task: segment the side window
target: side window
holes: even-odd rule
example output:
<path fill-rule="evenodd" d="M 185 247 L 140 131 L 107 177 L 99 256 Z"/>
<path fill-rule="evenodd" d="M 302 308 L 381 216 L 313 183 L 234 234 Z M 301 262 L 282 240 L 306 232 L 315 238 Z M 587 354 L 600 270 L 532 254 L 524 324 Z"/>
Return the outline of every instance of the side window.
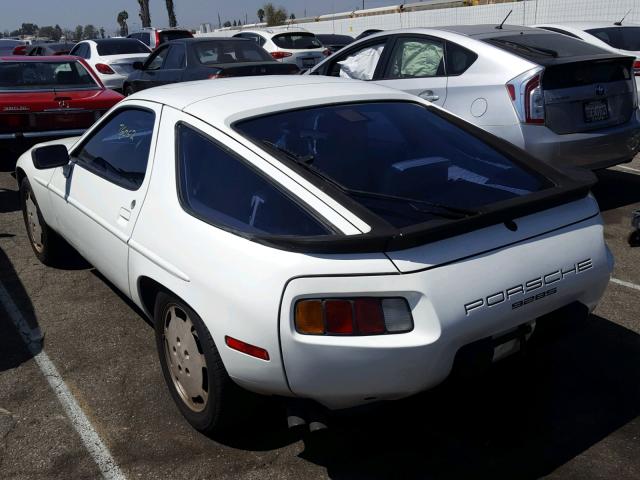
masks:
<path fill-rule="evenodd" d="M 177 128 L 178 143 L 179 191 L 181 202 L 186 211 L 204 221 L 223 228 L 251 234 L 312 236 L 317 235 L 326 235 L 332 232 L 281 190 L 230 151 L 199 132 L 180 123 Z"/>
<path fill-rule="evenodd" d="M 145 176 L 156 114 L 147 110 L 135 109 L 122 109 L 104 123 L 75 154 L 78 164 L 114 183 L 130 190 L 137 190 L 141 185 Z"/>
<path fill-rule="evenodd" d="M 386 44 L 386 39 L 377 43 L 368 44 L 359 49 L 351 51 L 343 55 L 328 68 L 327 75 L 332 76 L 363 80 L 372 80 Z"/>
<path fill-rule="evenodd" d="M 158 50 L 149 57 L 147 61 L 145 66 L 145 70 L 157 70 L 161 68 L 167 55 L 168 51 L 168 47 L 165 47 Z"/>
<path fill-rule="evenodd" d="M 172 45 L 169 49 L 167 54 L 162 69 L 183 69 L 185 65 L 186 54 L 184 45 Z"/>
<path fill-rule="evenodd" d="M 434 77 L 445 76 L 444 46 L 442 41 L 426 37 L 411 37 L 409 38 L 399 38 L 396 43 L 389 62 L 384 78 L 389 79 Z"/>
<path fill-rule="evenodd" d="M 477 54 L 452 42 L 447 42 L 446 49 L 446 65 L 447 75 L 450 76 L 459 75 L 463 73 L 475 62 L 478 57 Z"/>

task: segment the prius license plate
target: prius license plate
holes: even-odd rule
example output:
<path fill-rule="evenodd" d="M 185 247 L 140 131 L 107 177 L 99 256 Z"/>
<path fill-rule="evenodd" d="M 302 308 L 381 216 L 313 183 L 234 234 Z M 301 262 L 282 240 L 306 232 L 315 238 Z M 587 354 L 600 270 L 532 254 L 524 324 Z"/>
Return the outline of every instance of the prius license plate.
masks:
<path fill-rule="evenodd" d="M 608 105 L 606 100 L 599 100 L 595 101 L 584 102 L 584 114 L 585 122 L 589 123 L 594 122 L 605 120 L 609 119 L 609 114 Z"/>

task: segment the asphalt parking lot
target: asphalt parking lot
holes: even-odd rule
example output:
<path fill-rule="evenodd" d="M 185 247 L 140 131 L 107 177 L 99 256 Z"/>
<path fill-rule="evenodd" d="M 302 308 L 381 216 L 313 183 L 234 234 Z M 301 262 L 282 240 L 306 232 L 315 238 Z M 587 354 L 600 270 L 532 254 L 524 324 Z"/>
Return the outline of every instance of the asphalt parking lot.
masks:
<path fill-rule="evenodd" d="M 339 479 L 402 478 L 485 478 L 640 479 L 640 249 L 631 249 L 626 242 L 632 210 L 640 208 L 640 157 L 630 164 L 600 172 L 595 193 L 605 216 L 605 237 L 616 258 L 614 277 L 597 311 L 584 323 L 570 323 L 552 338 L 532 346 L 525 355 L 502 362 L 481 378 L 467 382 L 449 381 L 434 390 L 403 401 L 332 419 L 330 430 L 306 436 L 286 429 L 283 413 L 277 404 L 264 404 L 252 423 L 225 439 L 211 439 L 196 432 L 182 419 L 164 384 L 156 354 L 153 330 L 144 317 L 81 258 L 70 258 L 64 268 L 47 268 L 38 262 L 30 248 L 19 208 L 17 187 L 10 173 L 16 160 L 4 151 L 0 156 L 0 283 L 31 329 L 39 328 L 43 338 L 42 347 L 28 349 L 11 321 L 7 306 L 0 303 L 0 478 L 39 479 L 99 478 L 100 472 L 33 356 L 42 348 L 60 374 L 81 409 L 127 478 L 248 478 L 330 478 Z"/>

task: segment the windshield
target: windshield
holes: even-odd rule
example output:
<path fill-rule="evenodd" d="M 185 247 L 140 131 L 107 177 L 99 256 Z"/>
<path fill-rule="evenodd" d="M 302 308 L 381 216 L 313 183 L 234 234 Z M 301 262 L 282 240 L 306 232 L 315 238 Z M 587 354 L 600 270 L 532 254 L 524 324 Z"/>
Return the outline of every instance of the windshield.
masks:
<path fill-rule="evenodd" d="M 323 46 L 313 33 L 298 32 L 296 33 L 286 33 L 277 35 L 272 38 L 272 40 L 279 48 L 288 49 L 311 49 L 320 48 Z"/>
<path fill-rule="evenodd" d="M 255 42 L 247 40 L 225 40 L 223 41 L 216 41 L 200 42 L 195 44 L 195 51 L 199 61 L 203 64 L 211 64 L 264 61 L 271 62 L 275 61 L 262 47 L 258 46 Z"/>
<path fill-rule="evenodd" d="M 289 156 L 342 189 L 344 193 L 392 225 L 399 228 L 443 217 L 455 218 L 473 213 L 483 206 L 536 192 L 552 185 L 546 179 L 518 165 L 479 139 L 421 105 L 408 102 L 378 102 L 327 106 L 267 115 L 239 122 L 234 127 L 270 151 L 286 152 Z"/>
<path fill-rule="evenodd" d="M 612 27 L 592 29 L 586 30 L 586 32 L 591 34 L 613 47 L 619 49 L 631 51 L 640 51 L 640 27 Z"/>
<path fill-rule="evenodd" d="M 93 78 L 79 61 L 42 62 L 30 61 L 28 62 L 6 62 L 0 63 L 0 91 L 5 91 L 71 89 L 79 90 L 90 89 L 97 89 L 98 86 Z"/>
<path fill-rule="evenodd" d="M 115 39 L 113 40 L 106 40 L 97 42 L 97 51 L 100 56 L 104 56 L 128 54 L 148 54 L 151 50 L 141 42 L 136 39 Z"/>

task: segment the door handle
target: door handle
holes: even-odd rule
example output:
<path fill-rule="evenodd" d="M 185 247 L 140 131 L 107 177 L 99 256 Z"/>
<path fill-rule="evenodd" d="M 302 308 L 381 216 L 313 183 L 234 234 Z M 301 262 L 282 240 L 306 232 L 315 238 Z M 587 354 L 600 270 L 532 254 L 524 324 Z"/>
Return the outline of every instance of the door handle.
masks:
<path fill-rule="evenodd" d="M 121 206 L 119 213 L 119 217 L 124 220 L 126 221 L 130 221 L 131 211 L 122 207 Z"/>
<path fill-rule="evenodd" d="M 439 100 L 440 97 L 431 90 L 427 90 L 420 93 L 419 96 L 424 99 L 428 101 L 434 102 L 438 100 Z"/>

